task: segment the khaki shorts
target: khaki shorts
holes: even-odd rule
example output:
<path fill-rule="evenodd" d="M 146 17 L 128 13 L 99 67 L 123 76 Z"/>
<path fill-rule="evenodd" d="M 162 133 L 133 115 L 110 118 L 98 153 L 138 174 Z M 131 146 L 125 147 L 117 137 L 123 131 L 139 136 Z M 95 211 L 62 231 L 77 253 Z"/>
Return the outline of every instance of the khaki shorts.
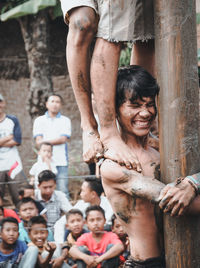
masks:
<path fill-rule="evenodd" d="M 89 0 L 61 0 L 61 4 L 66 23 L 69 18 L 68 12 L 72 9 L 77 7 L 86 6 L 93 8 L 99 16 L 99 22 L 98 26 L 97 37 L 103 38 L 111 42 L 129 41 L 133 42 L 139 40 L 145 41 L 154 38 L 154 27 L 153 4 L 153 0 Z"/>

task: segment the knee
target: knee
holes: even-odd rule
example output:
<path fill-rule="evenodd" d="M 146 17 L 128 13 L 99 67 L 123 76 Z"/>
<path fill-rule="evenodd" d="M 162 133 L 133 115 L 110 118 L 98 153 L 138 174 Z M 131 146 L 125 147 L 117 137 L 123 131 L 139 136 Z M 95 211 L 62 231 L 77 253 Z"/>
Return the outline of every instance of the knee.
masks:
<path fill-rule="evenodd" d="M 69 31 L 68 40 L 69 41 L 73 42 L 73 46 L 78 47 L 82 46 L 85 44 L 90 44 L 94 37 L 97 30 L 97 20 L 95 14 L 92 16 L 85 13 L 79 13 L 75 16 L 72 16 L 70 19 Z"/>

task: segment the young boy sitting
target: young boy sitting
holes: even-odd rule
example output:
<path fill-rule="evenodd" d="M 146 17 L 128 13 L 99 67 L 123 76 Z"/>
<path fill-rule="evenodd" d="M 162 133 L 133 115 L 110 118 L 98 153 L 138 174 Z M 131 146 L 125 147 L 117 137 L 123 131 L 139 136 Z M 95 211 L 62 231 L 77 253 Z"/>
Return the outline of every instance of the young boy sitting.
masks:
<path fill-rule="evenodd" d="M 37 265 L 40 267 L 52 267 L 51 264 L 54 267 L 63 267 L 61 268 L 68 267 L 68 266 L 64 261 L 66 257 L 67 253 L 66 254 L 67 250 L 65 249 L 62 250 L 62 254 L 60 254 L 60 248 L 55 243 L 51 242 L 47 242 L 48 233 L 46 220 L 41 216 L 35 216 L 30 220 L 28 224 L 29 230 L 29 236 L 31 240 L 31 241 L 28 245 L 30 249 L 34 247 L 36 247 L 38 251 L 37 258 Z"/>
<path fill-rule="evenodd" d="M 118 219 L 117 218 L 115 214 L 113 214 L 112 219 L 112 232 L 116 234 L 118 234 L 117 235 L 123 244 L 124 246 L 124 250 L 120 256 L 120 264 L 123 264 L 130 254 L 129 243 L 129 239 L 127 234 L 124 230 L 122 225 Z"/>
<path fill-rule="evenodd" d="M 57 169 L 52 159 L 52 146 L 51 144 L 47 142 L 42 142 L 44 143 L 41 143 L 38 153 L 38 158 L 37 162 L 33 165 L 29 172 L 29 173 L 31 176 L 30 180 L 30 184 L 34 185 L 35 187 L 36 189 L 38 185 L 38 176 L 41 171 L 46 170 L 50 170 L 56 174 L 57 174 Z"/>
<path fill-rule="evenodd" d="M 26 244 L 22 241 L 19 241 L 18 238 L 19 234 L 18 229 L 18 222 L 15 218 L 11 217 L 8 217 L 1 220 L 1 229 L 0 233 L 2 241 L 0 243 L 0 267 L 6 267 L 4 268 L 11 267 L 23 267 L 19 265 L 24 254 L 27 248 Z"/>
<path fill-rule="evenodd" d="M 85 222 L 83 217 L 83 213 L 78 209 L 72 209 L 66 214 L 66 218 L 67 222 L 66 227 L 67 227 L 65 237 L 65 241 L 63 245 L 63 249 L 65 248 L 68 250 L 72 247 L 80 236 L 88 231 L 83 228 Z M 76 262 L 69 256 L 67 260 L 67 263 L 70 265 L 74 265 Z"/>
<path fill-rule="evenodd" d="M 109 232 L 104 231 L 105 217 L 105 213 L 103 209 L 99 206 L 91 206 L 87 208 L 86 213 L 86 220 L 88 228 L 90 231 L 90 233 L 86 233 L 80 236 L 77 241 L 75 245 L 71 248 L 69 252 L 73 258 L 77 259 L 77 267 L 87 267 L 85 266 L 94 267 L 104 267 L 114 268 L 118 267 L 119 261 L 118 257 L 124 249 L 123 245 L 119 238 L 118 238 L 116 234 Z"/>
<path fill-rule="evenodd" d="M 38 216 L 38 210 L 36 205 L 35 200 L 29 197 L 25 197 L 27 198 L 22 198 L 22 199 L 18 204 L 19 214 L 22 220 L 19 224 L 19 240 L 21 240 L 27 243 L 28 243 L 31 241 L 30 239 L 26 228 L 28 227 L 28 222 L 32 217 L 37 216 Z M 50 229 L 48 231 L 48 241 L 52 241 L 54 240 L 53 235 Z"/>

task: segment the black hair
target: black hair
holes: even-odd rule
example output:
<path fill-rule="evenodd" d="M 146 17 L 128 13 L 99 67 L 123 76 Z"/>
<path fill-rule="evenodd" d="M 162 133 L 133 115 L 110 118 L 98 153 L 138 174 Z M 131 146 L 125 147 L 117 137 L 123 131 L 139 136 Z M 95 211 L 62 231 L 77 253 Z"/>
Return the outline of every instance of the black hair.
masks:
<path fill-rule="evenodd" d="M 129 66 L 120 68 L 118 71 L 117 83 L 116 90 L 116 110 L 118 110 L 121 105 L 128 100 L 132 103 L 133 102 L 137 99 L 139 98 L 139 99 L 143 100 L 143 97 L 151 97 L 155 98 L 156 94 L 157 96 L 159 92 L 159 87 L 157 83 L 155 78 L 148 72 L 143 68 L 139 66 L 135 65 L 131 65 Z"/>
<path fill-rule="evenodd" d="M 113 228 L 116 218 L 117 218 L 115 214 L 113 214 L 111 218 L 111 220 L 112 228 Z"/>
<path fill-rule="evenodd" d="M 63 99 L 61 95 L 56 93 L 51 93 L 53 94 L 48 95 L 47 100 L 48 101 L 50 97 L 55 96 L 60 98 L 61 102 L 62 103 L 63 103 Z"/>
<path fill-rule="evenodd" d="M 4 207 L 2 206 L 0 206 L 0 211 L 1 209 L 4 214 Z"/>
<path fill-rule="evenodd" d="M 103 208 L 97 205 L 92 205 L 94 206 L 90 206 L 86 209 L 85 213 L 86 215 L 86 219 L 87 219 L 90 212 L 93 211 L 100 211 L 98 212 L 102 213 L 102 214 L 105 219 L 105 212 Z"/>
<path fill-rule="evenodd" d="M 93 178 L 87 177 L 85 180 L 85 182 L 87 182 L 91 190 L 96 192 L 98 196 L 102 196 L 101 195 L 103 192 L 104 191 L 103 188 L 101 180 L 97 178 Z"/>
<path fill-rule="evenodd" d="M 2 219 L 0 223 L 1 229 L 2 230 L 5 223 L 8 222 L 16 224 L 18 227 L 19 228 L 17 219 L 13 217 L 6 217 Z"/>
<path fill-rule="evenodd" d="M 52 151 L 53 147 L 53 145 L 51 143 L 47 142 L 42 142 L 39 147 L 40 150 L 42 146 L 45 145 L 50 146 Z"/>
<path fill-rule="evenodd" d="M 23 188 L 20 189 L 18 193 L 19 193 L 19 196 L 20 194 L 23 198 L 24 194 L 24 190 L 28 189 L 33 190 L 34 190 L 34 186 L 30 184 L 25 185 Z"/>
<path fill-rule="evenodd" d="M 30 219 L 28 223 L 28 228 L 30 232 L 31 227 L 35 224 L 41 224 L 45 225 L 46 229 L 47 227 L 47 222 L 43 216 L 39 215 L 40 216 L 35 216 Z"/>
<path fill-rule="evenodd" d="M 83 219 L 83 213 L 78 209 L 73 209 L 69 210 L 66 214 L 66 219 L 68 220 L 71 214 L 72 215 L 77 214 L 81 216 Z"/>
<path fill-rule="evenodd" d="M 43 183 L 41 182 L 53 180 L 56 182 L 56 176 L 52 171 L 48 170 L 43 170 L 43 171 L 39 173 L 38 178 L 39 184 Z"/>
<path fill-rule="evenodd" d="M 38 210 L 36 203 L 36 202 L 33 198 L 29 197 L 24 197 L 18 202 L 17 207 L 20 211 L 20 207 L 24 204 L 26 204 L 30 202 L 34 204 Z"/>

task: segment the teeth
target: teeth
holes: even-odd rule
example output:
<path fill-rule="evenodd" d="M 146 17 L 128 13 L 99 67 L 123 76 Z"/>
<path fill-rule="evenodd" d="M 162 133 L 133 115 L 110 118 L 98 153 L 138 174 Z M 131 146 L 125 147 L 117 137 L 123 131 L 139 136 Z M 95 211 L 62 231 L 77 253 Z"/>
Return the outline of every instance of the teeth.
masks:
<path fill-rule="evenodd" d="M 143 126 L 148 126 L 149 125 L 149 121 L 136 121 L 134 122 L 136 125 Z"/>

